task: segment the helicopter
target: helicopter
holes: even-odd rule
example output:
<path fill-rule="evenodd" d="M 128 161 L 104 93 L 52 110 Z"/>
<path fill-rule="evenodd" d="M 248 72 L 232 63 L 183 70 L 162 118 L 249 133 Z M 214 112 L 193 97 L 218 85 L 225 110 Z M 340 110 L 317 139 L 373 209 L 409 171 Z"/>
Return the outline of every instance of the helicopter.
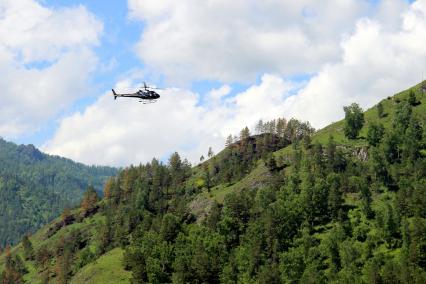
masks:
<path fill-rule="evenodd" d="M 155 89 L 161 89 L 147 86 L 145 82 L 143 88 L 134 93 L 120 94 L 116 93 L 114 89 L 112 89 L 113 94 L 115 101 L 117 97 L 132 98 L 136 98 L 140 99 L 139 102 L 141 102 L 145 104 L 150 103 L 155 103 L 158 98 L 160 98 L 160 95 L 156 92 L 152 90 Z"/>

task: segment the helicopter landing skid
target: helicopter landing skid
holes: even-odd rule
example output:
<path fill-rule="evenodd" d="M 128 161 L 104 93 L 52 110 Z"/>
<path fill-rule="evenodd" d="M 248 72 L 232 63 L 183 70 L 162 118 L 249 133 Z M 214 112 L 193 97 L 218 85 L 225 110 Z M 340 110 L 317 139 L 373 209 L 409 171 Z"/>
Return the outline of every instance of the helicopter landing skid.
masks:
<path fill-rule="evenodd" d="M 141 100 L 138 102 L 142 102 L 144 104 L 151 104 L 156 102 L 156 100 L 146 101 Z"/>

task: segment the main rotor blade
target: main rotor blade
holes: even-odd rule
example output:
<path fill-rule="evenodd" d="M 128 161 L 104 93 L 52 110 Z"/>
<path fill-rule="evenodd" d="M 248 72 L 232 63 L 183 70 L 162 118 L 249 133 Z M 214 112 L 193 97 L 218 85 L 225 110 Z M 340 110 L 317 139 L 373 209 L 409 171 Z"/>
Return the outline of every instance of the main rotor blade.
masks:
<path fill-rule="evenodd" d="M 146 86 L 140 88 L 150 89 L 153 89 L 164 90 L 164 88 L 160 88 L 147 86 L 145 87 Z"/>

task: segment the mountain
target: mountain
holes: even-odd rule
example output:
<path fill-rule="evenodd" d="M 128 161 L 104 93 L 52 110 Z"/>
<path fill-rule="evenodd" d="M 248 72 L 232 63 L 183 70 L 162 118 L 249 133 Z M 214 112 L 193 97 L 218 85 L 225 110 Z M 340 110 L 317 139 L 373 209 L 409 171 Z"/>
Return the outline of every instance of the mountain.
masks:
<path fill-rule="evenodd" d="M 86 166 L 61 157 L 44 154 L 32 145 L 18 145 L 6 141 L 0 138 L 0 246 L 4 247 L 7 244 L 12 244 L 20 240 L 24 234 L 33 232 L 60 214 L 65 207 L 75 206 L 81 199 L 88 186 L 92 185 L 100 191 L 107 177 L 115 175 L 118 170 L 108 167 Z"/>
<path fill-rule="evenodd" d="M 68 211 L 14 247 L 6 249 L 0 258 L 4 283 L 176 283 L 426 283 L 426 133 L 426 96 L 415 86 L 382 101 L 362 114 L 355 104 L 346 109 L 348 117 L 314 133 L 309 124 L 294 120 L 280 120 L 258 123 L 258 135 L 250 135 L 247 129 L 242 129 L 239 139 L 228 139 L 226 149 L 193 168 L 175 152 L 165 165 L 155 159 L 144 165 L 124 169 L 106 183 L 103 197 L 99 202 L 95 191 L 88 189 L 80 206 Z"/>

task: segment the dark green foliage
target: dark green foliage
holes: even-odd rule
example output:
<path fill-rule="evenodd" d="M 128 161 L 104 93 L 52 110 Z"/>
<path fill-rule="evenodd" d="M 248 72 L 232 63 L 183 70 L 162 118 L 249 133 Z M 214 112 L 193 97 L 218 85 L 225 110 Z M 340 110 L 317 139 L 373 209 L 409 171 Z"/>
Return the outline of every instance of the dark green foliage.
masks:
<path fill-rule="evenodd" d="M 331 136 L 330 135 L 326 149 L 326 159 L 327 161 L 326 166 L 329 171 L 343 171 L 346 167 L 347 162 L 343 154 L 341 149 L 337 149 L 336 144 L 333 137 Z"/>
<path fill-rule="evenodd" d="M 16 145 L 0 139 L 0 246 L 19 241 L 26 234 L 31 233 L 59 215 L 64 208 L 76 205 L 80 200 L 88 185 L 91 184 L 100 191 L 107 176 L 116 175 L 116 169 L 105 167 L 89 167 L 64 158 L 43 154 L 33 146 Z"/>
<path fill-rule="evenodd" d="M 400 143 L 401 136 L 398 135 L 396 131 L 390 131 L 392 132 L 387 132 L 384 136 L 383 142 L 382 145 L 383 150 L 382 152 L 386 161 L 391 164 L 395 163 L 400 161 L 401 155 Z"/>
<path fill-rule="evenodd" d="M 412 106 L 416 106 L 418 103 L 415 92 L 412 90 L 410 90 L 408 99 L 408 103 Z"/>
<path fill-rule="evenodd" d="M 180 230 L 180 223 L 178 218 L 172 214 L 168 213 L 166 214 L 165 214 L 162 220 L 160 231 L 161 238 L 169 242 L 174 240 L 178 234 Z"/>
<path fill-rule="evenodd" d="M 368 129 L 367 136 L 367 140 L 370 146 L 377 146 L 380 142 L 383 137 L 384 133 L 384 129 L 383 125 L 374 123 L 371 123 Z"/>
<path fill-rule="evenodd" d="M 12 255 L 10 251 L 10 250 L 9 246 L 6 250 L 5 257 L 5 266 L 0 278 L 0 283 L 5 284 L 23 284 L 24 282 L 23 277 L 24 273 L 25 275 L 28 271 L 19 255 Z"/>
<path fill-rule="evenodd" d="M 83 198 L 81 203 L 81 207 L 84 211 L 85 212 L 89 212 L 93 210 L 95 208 L 99 198 L 97 193 L 93 186 L 89 186 L 85 193 L 84 192 Z"/>
<path fill-rule="evenodd" d="M 174 272 L 172 277 L 174 282 L 181 283 L 219 283 L 219 278 L 224 262 L 227 257 L 225 238 L 217 233 L 206 228 L 195 226 L 189 226 L 186 232 L 181 233 L 176 240 L 175 255 L 176 257 L 173 263 Z"/>
<path fill-rule="evenodd" d="M 377 110 L 378 118 L 383 118 L 385 115 L 383 105 L 384 104 L 380 103 L 377 106 Z"/>
<path fill-rule="evenodd" d="M 405 131 L 408 126 L 408 122 L 410 121 L 412 114 L 412 107 L 409 103 L 405 102 L 401 102 L 403 103 L 398 104 L 395 111 L 395 114 L 393 122 L 393 126 L 395 130 L 399 135 L 403 135 Z"/>
<path fill-rule="evenodd" d="M 326 184 L 327 182 L 327 187 L 329 188 L 328 201 L 328 206 L 330 217 L 331 219 L 336 220 L 339 216 L 341 207 L 342 207 L 343 200 L 341 188 L 341 179 L 339 175 L 334 173 L 330 173 L 327 177 Z"/>
<path fill-rule="evenodd" d="M 107 251 L 111 246 L 113 238 L 112 220 L 111 214 L 113 214 L 109 211 L 107 211 L 106 214 L 105 223 L 102 223 L 98 234 L 98 240 L 97 255 L 101 255 Z"/>
<path fill-rule="evenodd" d="M 34 258 L 34 250 L 31 242 L 28 237 L 28 235 L 25 235 L 22 240 L 22 245 L 24 250 L 24 254 L 25 260 L 33 260 Z"/>
<path fill-rule="evenodd" d="M 359 132 L 361 129 L 364 123 L 364 116 L 363 111 L 357 103 L 354 103 L 349 106 L 345 106 L 344 108 L 345 116 L 345 121 L 344 132 L 346 137 L 350 139 L 354 139 L 358 137 Z"/>
<path fill-rule="evenodd" d="M 85 247 L 79 254 L 79 256 L 75 264 L 76 269 L 79 269 L 92 262 L 96 259 L 96 255 L 95 253 L 91 251 L 90 247 Z"/>
<path fill-rule="evenodd" d="M 239 180 L 252 170 L 258 160 L 262 158 L 271 171 L 277 170 L 277 162 L 271 153 L 294 142 L 301 141 L 313 134 L 314 130 L 308 122 L 302 122 L 295 119 L 290 119 L 287 124 L 286 119 L 279 119 L 263 123 L 261 120 L 256 127 L 256 131 L 259 135 L 251 136 L 248 127 L 243 128 L 240 132 L 240 139 L 231 143 L 229 136 L 226 141 L 227 148 L 223 150 L 219 156 L 214 158 L 208 165 L 203 165 L 206 172 L 208 171 L 205 180 L 209 188 L 217 184 L 233 182 Z"/>
<path fill-rule="evenodd" d="M 293 120 L 278 120 L 258 123 L 255 136 L 247 136 L 247 129 L 243 129 L 242 140 L 229 142 L 227 149 L 194 168 L 174 152 L 166 165 L 155 159 L 149 163 L 125 169 L 107 183 L 104 190 L 104 199 L 94 204 L 98 211 L 95 216 L 82 217 L 82 224 L 97 220 L 91 228 L 95 233 L 90 237 L 83 231 L 70 226 L 60 231 L 65 236 L 56 240 L 54 247 L 40 246 L 35 255 L 36 270 L 48 278 L 54 274 L 54 282 L 67 281 L 83 266 L 113 248 L 121 247 L 125 250 L 123 267 L 132 273 L 131 283 L 425 283 L 426 279 L 426 197 L 426 161 L 424 155 L 423 119 L 402 99 L 393 118 L 381 122 L 388 127 L 391 120 L 393 128 L 383 128 L 372 120 L 369 128 L 377 128 L 367 136 L 369 146 L 362 140 L 349 142 L 363 144 L 355 146 L 338 144 L 331 135 L 328 142 L 321 144 L 313 137 L 311 144 L 309 125 Z M 214 199 L 216 193 L 232 186 L 223 199 Z M 292 142 L 291 146 L 277 153 L 272 152 Z M 194 209 L 197 205 L 205 210 L 200 214 Z M 263 176 L 259 179 L 254 175 L 260 169 Z M 360 150 L 365 151 L 365 157 L 359 156 Z"/>
<path fill-rule="evenodd" d="M 209 214 L 204 222 L 204 225 L 212 229 L 212 230 L 216 230 L 217 228 L 217 227 L 219 220 L 220 222 L 222 209 L 220 205 L 215 201 L 212 206 Z"/>

